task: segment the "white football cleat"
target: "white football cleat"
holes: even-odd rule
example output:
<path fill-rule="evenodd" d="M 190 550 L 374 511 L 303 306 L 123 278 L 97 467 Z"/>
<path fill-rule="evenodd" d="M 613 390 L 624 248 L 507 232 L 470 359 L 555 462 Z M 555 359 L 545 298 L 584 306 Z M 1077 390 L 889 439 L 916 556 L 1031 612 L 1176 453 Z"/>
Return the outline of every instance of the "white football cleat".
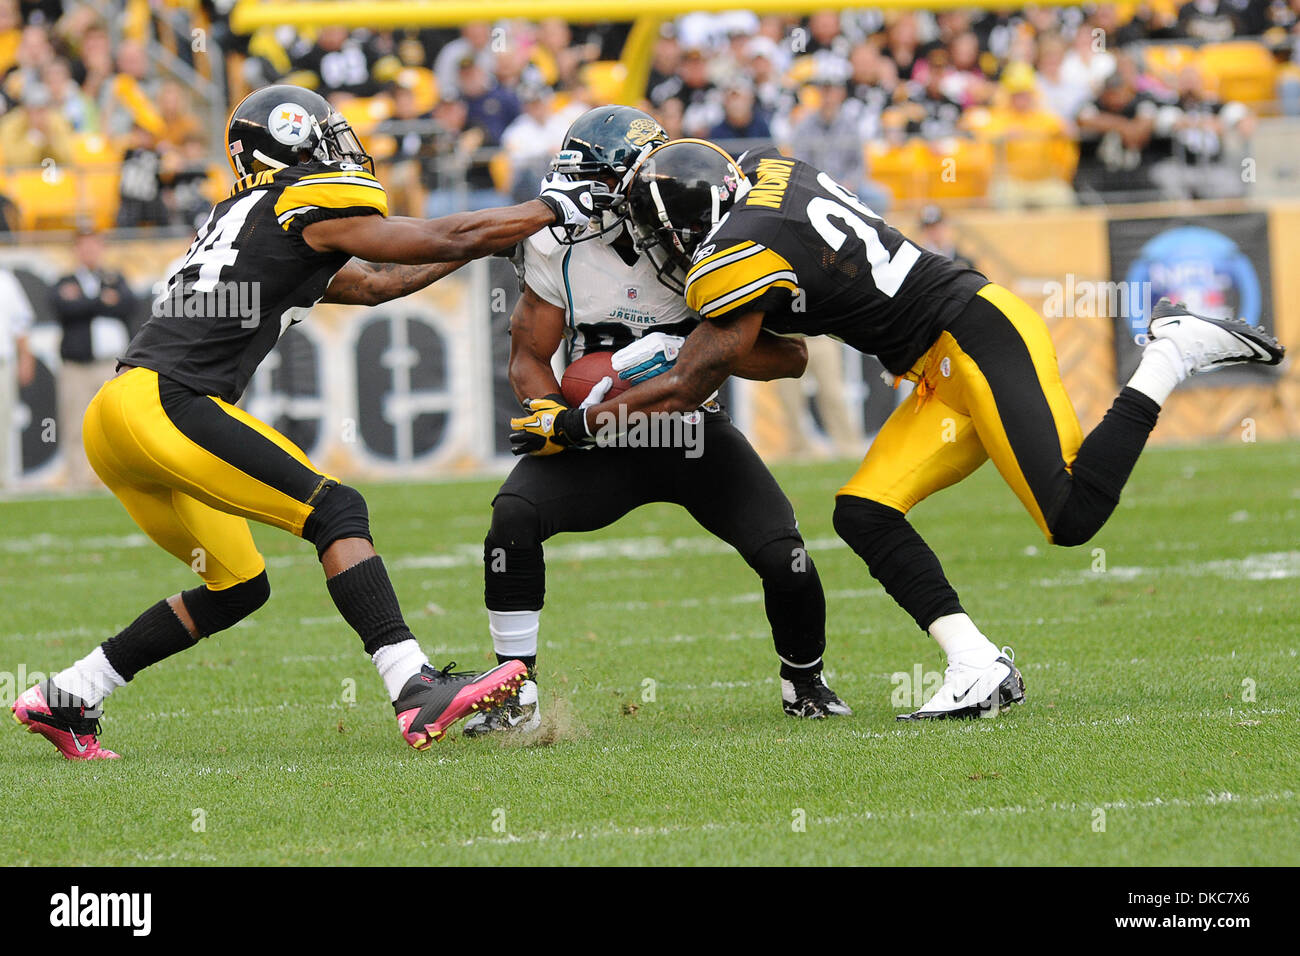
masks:
<path fill-rule="evenodd" d="M 899 720 L 952 719 L 983 717 L 992 718 L 1025 700 L 1025 689 L 1022 676 L 1013 663 L 1014 655 L 1009 648 L 1003 648 L 1003 654 L 984 667 L 961 664 L 950 664 L 946 670 L 943 684 L 923 706 L 913 713 L 896 716 Z"/>
<path fill-rule="evenodd" d="M 1230 365 L 1251 363 L 1277 366 L 1285 355 L 1285 348 L 1263 329 L 1254 327 L 1239 319 L 1217 319 L 1191 314 L 1184 305 L 1173 303 L 1168 297 L 1160 299 L 1153 309 L 1148 328 L 1149 338 L 1170 340 L 1179 350 L 1188 376 Z"/>
<path fill-rule="evenodd" d="M 517 694 L 511 697 L 499 708 L 475 714 L 463 726 L 462 735 L 471 737 L 497 733 L 519 732 L 524 733 L 537 730 L 541 723 L 538 688 L 534 681 L 526 680 L 521 683 Z"/>

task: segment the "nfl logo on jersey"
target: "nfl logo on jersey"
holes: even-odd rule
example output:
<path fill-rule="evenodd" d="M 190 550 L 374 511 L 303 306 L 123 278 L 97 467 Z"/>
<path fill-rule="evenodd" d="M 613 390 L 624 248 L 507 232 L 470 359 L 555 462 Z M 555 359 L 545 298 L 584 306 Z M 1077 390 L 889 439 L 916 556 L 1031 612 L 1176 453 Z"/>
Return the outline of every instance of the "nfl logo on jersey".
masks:
<path fill-rule="evenodd" d="M 629 300 L 633 300 L 637 299 L 639 292 L 637 287 L 628 287 L 626 291 L 627 297 Z"/>

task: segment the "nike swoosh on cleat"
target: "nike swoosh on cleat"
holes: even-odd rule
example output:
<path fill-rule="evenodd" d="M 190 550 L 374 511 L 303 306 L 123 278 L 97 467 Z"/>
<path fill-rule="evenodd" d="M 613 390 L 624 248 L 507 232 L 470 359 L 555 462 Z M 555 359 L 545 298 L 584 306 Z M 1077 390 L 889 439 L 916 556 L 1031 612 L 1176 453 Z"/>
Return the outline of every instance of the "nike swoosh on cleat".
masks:
<path fill-rule="evenodd" d="M 79 753 L 84 753 L 88 750 L 88 745 L 84 745 L 80 740 L 79 736 L 74 733 L 71 735 L 75 746 Z"/>

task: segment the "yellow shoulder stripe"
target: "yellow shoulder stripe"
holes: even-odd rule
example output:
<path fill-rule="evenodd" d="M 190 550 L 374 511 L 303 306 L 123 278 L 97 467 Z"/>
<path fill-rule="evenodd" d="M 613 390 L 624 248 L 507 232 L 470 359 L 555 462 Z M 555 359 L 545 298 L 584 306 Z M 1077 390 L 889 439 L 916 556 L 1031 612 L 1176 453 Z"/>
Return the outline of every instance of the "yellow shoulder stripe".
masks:
<path fill-rule="evenodd" d="M 772 288 L 785 289 L 797 294 L 799 286 L 798 277 L 787 260 L 774 250 L 752 244 L 755 248 L 726 250 L 726 257 L 710 257 L 699 264 L 688 275 L 685 293 L 687 304 L 704 317 L 719 316 L 753 300 Z"/>
<path fill-rule="evenodd" d="M 752 241 L 747 240 L 742 242 L 728 247 L 720 251 L 715 252 L 697 262 L 693 263 L 689 274 L 693 273 L 697 270 L 719 259 L 732 253 L 751 248 L 757 244 Z"/>
<path fill-rule="evenodd" d="M 283 189 L 275 205 L 275 213 L 281 225 L 286 227 L 295 215 L 315 208 L 342 209 L 360 207 L 376 209 L 380 215 L 387 216 L 388 210 L 386 192 L 373 178 L 370 183 L 346 183 L 336 180 L 323 182 L 305 179 Z"/>

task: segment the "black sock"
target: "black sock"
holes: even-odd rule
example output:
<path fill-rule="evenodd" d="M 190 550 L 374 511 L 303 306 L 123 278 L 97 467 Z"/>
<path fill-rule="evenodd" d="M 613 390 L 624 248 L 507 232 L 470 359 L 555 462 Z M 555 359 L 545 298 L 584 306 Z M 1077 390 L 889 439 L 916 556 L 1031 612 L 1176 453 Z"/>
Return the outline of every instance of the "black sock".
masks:
<path fill-rule="evenodd" d="M 510 656 L 497 653 L 496 656 L 499 664 L 514 660 L 518 660 L 525 664 L 528 670 L 527 679 L 537 682 L 536 659 L 536 655 L 522 656 Z"/>
<path fill-rule="evenodd" d="M 405 622 L 394 590 L 381 558 L 375 555 L 328 579 L 327 586 L 330 595 L 343 618 L 362 638 L 366 653 L 372 655 L 380 648 L 414 638 Z"/>
<path fill-rule="evenodd" d="M 838 534 L 865 561 L 872 576 L 882 584 L 889 595 L 925 630 L 940 616 L 964 612 L 956 593 L 947 580 L 937 557 L 900 511 L 871 500 L 846 495 L 838 497 L 834 513 L 834 526 Z"/>
<path fill-rule="evenodd" d="M 1161 408 L 1150 397 L 1129 387 L 1124 387 L 1103 419 L 1082 443 L 1072 467 L 1071 492 L 1057 513 L 1049 522 L 1055 545 L 1070 546 L 1082 544 L 1091 539 L 1109 518 L 1157 420 Z"/>
<path fill-rule="evenodd" d="M 177 616 L 168 602 L 164 600 L 152 606 L 118 634 L 101 644 L 106 660 L 125 681 L 129 681 L 141 670 L 192 646 L 197 642 Z"/>
<path fill-rule="evenodd" d="M 825 623 L 826 609 L 824 593 L 817 569 L 801 538 L 791 537 L 770 542 L 747 560 L 762 578 L 765 610 L 771 627 L 775 651 L 781 660 L 780 673 L 784 679 L 808 679 L 820 673 L 825 645 Z"/>

